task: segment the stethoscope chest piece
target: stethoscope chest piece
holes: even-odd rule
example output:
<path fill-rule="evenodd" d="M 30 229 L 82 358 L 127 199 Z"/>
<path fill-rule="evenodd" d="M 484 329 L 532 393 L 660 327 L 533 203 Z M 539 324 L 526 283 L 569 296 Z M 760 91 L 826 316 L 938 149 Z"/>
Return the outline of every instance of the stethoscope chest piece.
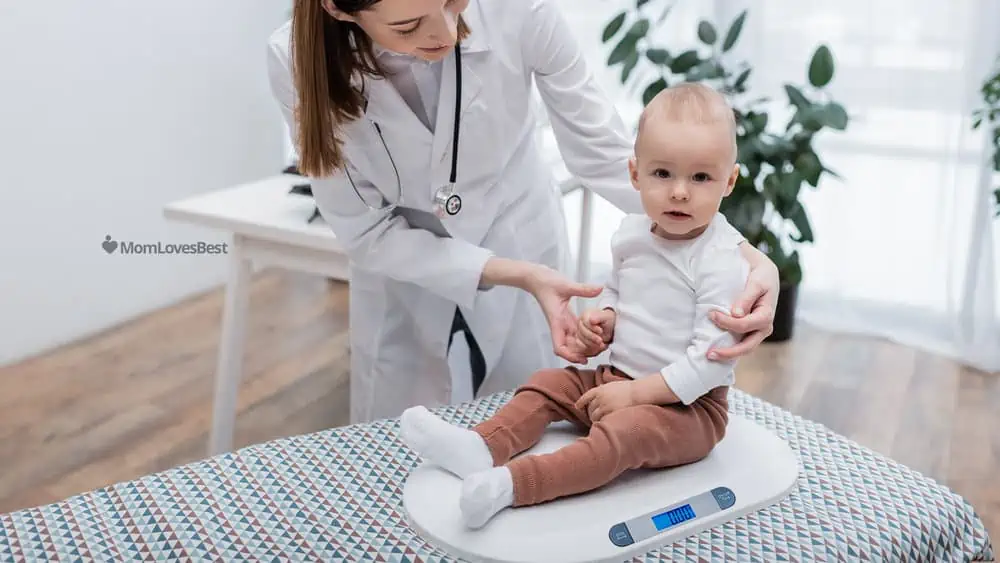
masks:
<path fill-rule="evenodd" d="M 436 214 L 440 217 L 445 214 L 453 216 L 460 212 L 462 205 L 462 201 L 460 196 L 454 192 L 454 186 L 450 185 L 436 190 L 434 198 Z"/>

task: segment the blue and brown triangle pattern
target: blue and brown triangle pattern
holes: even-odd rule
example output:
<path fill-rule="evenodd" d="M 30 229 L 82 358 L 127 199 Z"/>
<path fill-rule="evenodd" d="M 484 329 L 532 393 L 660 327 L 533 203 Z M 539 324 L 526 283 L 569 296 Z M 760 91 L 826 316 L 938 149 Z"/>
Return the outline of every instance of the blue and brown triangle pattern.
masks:
<path fill-rule="evenodd" d="M 408 473 L 421 461 L 397 438 L 397 420 L 384 420 L 270 442 L 74 497 L 54 504 L 0 516 L 0 562 L 87 561 L 290 561 L 452 562 L 458 560 L 424 541 L 407 527 L 402 510 L 402 486 Z M 640 557 L 635 561 L 845 561 L 932 562 L 994 560 L 991 544 L 981 520 L 965 500 L 937 482 L 814 423 L 734 388 L 730 393 L 730 409 L 770 429 L 790 444 L 801 462 L 798 486 L 782 502 Z M 437 412 L 450 421 L 470 427 L 491 414 L 510 397 L 503 392 L 472 403 L 438 408 Z"/>

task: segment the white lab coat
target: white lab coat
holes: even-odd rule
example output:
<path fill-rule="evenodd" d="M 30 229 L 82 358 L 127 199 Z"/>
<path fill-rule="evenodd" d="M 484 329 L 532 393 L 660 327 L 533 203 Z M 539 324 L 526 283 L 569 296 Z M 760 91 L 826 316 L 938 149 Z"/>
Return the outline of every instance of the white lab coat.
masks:
<path fill-rule="evenodd" d="M 543 160 L 537 140 L 532 81 L 545 103 L 567 169 L 588 187 L 626 212 L 641 212 L 640 200 L 628 180 L 627 160 L 632 153 L 631 137 L 614 107 L 599 88 L 570 29 L 552 0 L 472 0 L 464 14 L 472 33 L 462 44 L 462 96 L 456 190 L 463 200 L 460 214 L 442 219 L 452 238 L 441 238 L 362 205 L 345 173 L 312 181 L 318 209 L 350 254 L 351 423 L 398 416 L 407 406 L 448 404 L 451 394 L 447 347 L 456 304 L 460 307 L 486 357 L 487 375 L 478 396 L 517 387 L 538 369 L 565 365 L 553 352 L 549 327 L 536 301 L 529 293 L 509 287 L 479 288 L 481 270 L 491 255 L 526 260 L 561 269 L 567 264 L 567 235 L 553 171 Z M 432 134 L 387 81 L 369 79 L 366 115 L 341 131 L 351 178 L 369 202 L 397 200 L 397 176 L 373 122 L 380 126 L 402 185 L 402 205 L 432 211 L 434 191 L 449 182 L 455 101 L 454 53 L 444 60 L 436 125 Z M 271 36 L 268 64 L 271 87 L 294 139 L 293 107 L 296 99 L 289 58 L 289 23 Z"/>

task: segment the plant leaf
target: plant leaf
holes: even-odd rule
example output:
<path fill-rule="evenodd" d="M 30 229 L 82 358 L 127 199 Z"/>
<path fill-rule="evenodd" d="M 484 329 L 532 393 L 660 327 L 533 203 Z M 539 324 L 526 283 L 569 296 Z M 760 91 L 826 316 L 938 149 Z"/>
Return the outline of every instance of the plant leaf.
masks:
<path fill-rule="evenodd" d="M 721 78 L 726 70 L 712 60 L 704 60 L 687 73 L 686 79 L 691 82 Z"/>
<path fill-rule="evenodd" d="M 673 7 L 673 4 L 668 4 L 658 18 L 656 23 L 661 24 L 666 19 Z"/>
<path fill-rule="evenodd" d="M 780 255 L 783 260 L 785 256 L 782 250 L 780 242 L 775 234 L 767 228 L 761 234 L 760 241 L 764 247 L 762 250 L 770 256 L 772 252 L 776 255 Z"/>
<path fill-rule="evenodd" d="M 761 192 L 763 196 L 773 204 L 777 206 L 783 196 L 781 192 L 781 179 L 777 173 L 772 173 L 765 177 L 762 183 L 762 188 Z"/>
<path fill-rule="evenodd" d="M 823 169 L 822 167 L 823 172 L 840 180 L 843 180 L 843 176 L 834 170 L 829 168 L 824 165 L 823 164 Z"/>
<path fill-rule="evenodd" d="M 835 102 L 828 102 L 819 113 L 821 121 L 828 127 L 837 130 L 845 130 L 849 119 L 846 110 L 839 104 Z"/>
<path fill-rule="evenodd" d="M 602 43 L 606 43 L 620 31 L 625 21 L 626 13 L 623 11 L 610 20 L 605 27 L 602 34 Z"/>
<path fill-rule="evenodd" d="M 646 50 L 646 58 L 652 63 L 658 65 L 665 65 L 670 63 L 670 55 L 667 50 L 660 48 L 654 48 Z"/>
<path fill-rule="evenodd" d="M 783 285 L 799 285 L 802 280 L 802 270 L 799 256 L 797 251 L 793 251 L 784 262 L 784 267 L 779 269 L 779 278 Z"/>
<path fill-rule="evenodd" d="M 739 75 L 734 83 L 734 87 L 737 91 L 742 92 L 744 91 L 745 85 L 746 82 L 752 72 L 752 68 L 747 68 Z"/>
<path fill-rule="evenodd" d="M 636 50 L 637 43 L 641 36 L 630 31 L 625 34 L 614 48 L 610 54 L 607 63 L 608 66 L 613 66 L 618 63 L 626 61 Z M 638 22 L 633 25 L 633 30 L 638 23 Z"/>
<path fill-rule="evenodd" d="M 707 45 L 712 45 L 716 42 L 718 35 L 714 26 L 708 21 L 703 20 L 698 24 L 697 31 L 698 38 Z"/>
<path fill-rule="evenodd" d="M 788 201 L 797 201 L 801 187 L 805 174 L 798 170 L 794 170 L 784 175 L 779 188 L 782 198 Z"/>
<path fill-rule="evenodd" d="M 727 52 L 734 46 L 742 30 L 748 12 L 745 10 L 736 17 L 728 30 L 722 46 L 722 51 Z"/>
<path fill-rule="evenodd" d="M 814 105 L 810 103 L 809 105 L 800 109 L 793 118 L 793 122 L 801 124 L 804 129 L 808 131 L 815 132 L 820 130 L 824 127 L 823 116 L 823 106 Z"/>
<path fill-rule="evenodd" d="M 698 54 L 695 50 L 686 50 L 674 59 L 670 64 L 670 69 L 672 73 L 679 74 L 684 74 L 700 62 L 700 58 Z"/>
<path fill-rule="evenodd" d="M 627 33 L 628 35 L 639 39 L 645 36 L 648 32 L 650 28 L 650 21 L 646 18 L 642 18 L 633 23 Z"/>
<path fill-rule="evenodd" d="M 834 60 L 830 49 L 825 45 L 820 45 L 813 54 L 808 70 L 809 83 L 818 88 L 825 86 L 831 81 L 834 74 Z"/>
<path fill-rule="evenodd" d="M 789 214 L 786 218 L 790 220 L 799 232 L 798 236 L 792 236 L 789 238 L 798 243 L 814 242 L 814 237 L 810 222 L 804 208 L 796 201 L 792 207 Z"/>
<path fill-rule="evenodd" d="M 661 77 L 646 87 L 642 96 L 643 104 L 648 105 L 653 98 L 661 91 L 667 87 L 665 79 Z"/>
<path fill-rule="evenodd" d="M 794 164 L 795 168 L 808 183 L 814 187 L 818 185 L 819 180 L 823 170 L 823 168 L 816 154 L 811 151 L 801 153 L 795 160 Z M 793 197 L 797 197 L 798 193 L 797 186 Z"/>
<path fill-rule="evenodd" d="M 621 75 L 621 83 L 625 84 L 638 63 L 639 59 L 639 51 L 633 50 L 624 62 Z"/>
<path fill-rule="evenodd" d="M 738 206 L 733 212 L 733 226 L 749 239 L 758 237 L 763 227 L 763 217 L 766 209 L 764 199 L 757 197 L 750 197 L 740 201 Z"/>
<path fill-rule="evenodd" d="M 790 102 L 795 106 L 800 109 L 810 106 L 811 103 L 798 88 L 790 84 L 786 84 L 784 88 L 788 97 Z"/>

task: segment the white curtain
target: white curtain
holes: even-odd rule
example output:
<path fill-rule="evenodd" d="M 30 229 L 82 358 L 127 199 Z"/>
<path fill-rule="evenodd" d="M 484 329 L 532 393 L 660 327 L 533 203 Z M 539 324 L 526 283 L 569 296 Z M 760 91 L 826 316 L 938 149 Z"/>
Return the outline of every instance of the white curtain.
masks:
<path fill-rule="evenodd" d="M 838 63 L 831 91 L 853 117 L 846 133 L 825 133 L 816 146 L 823 161 L 843 176 L 842 182 L 828 176 L 817 189 L 805 191 L 803 202 L 811 218 L 817 242 L 802 247 L 804 277 L 798 310 L 800 319 L 823 329 L 882 337 L 953 358 L 968 365 L 991 372 L 1000 371 L 1000 220 L 994 220 L 990 186 L 996 183 L 988 164 L 989 149 L 984 133 L 971 131 L 971 114 L 979 102 L 979 87 L 1000 50 L 1000 3 L 995 0 L 847 0 L 836 3 L 823 0 L 717 0 L 713 2 L 677 0 L 659 35 L 673 47 L 694 44 L 697 19 L 707 17 L 723 30 L 744 7 L 749 13 L 736 55 L 754 65 L 753 91 L 784 101 L 781 85 L 786 81 L 805 82 L 808 60 L 818 43 L 828 43 Z M 634 119 L 639 96 L 619 85 L 618 71 L 605 68 L 608 46 L 600 44 L 601 29 L 620 7 L 635 4 L 621 0 L 560 0 L 607 91 L 627 119 Z M 594 206 L 595 229 L 591 247 L 597 277 L 606 267 L 610 237 L 621 214 L 601 199 Z M 571 230 L 579 227 L 574 217 L 579 196 L 567 200 Z"/>

